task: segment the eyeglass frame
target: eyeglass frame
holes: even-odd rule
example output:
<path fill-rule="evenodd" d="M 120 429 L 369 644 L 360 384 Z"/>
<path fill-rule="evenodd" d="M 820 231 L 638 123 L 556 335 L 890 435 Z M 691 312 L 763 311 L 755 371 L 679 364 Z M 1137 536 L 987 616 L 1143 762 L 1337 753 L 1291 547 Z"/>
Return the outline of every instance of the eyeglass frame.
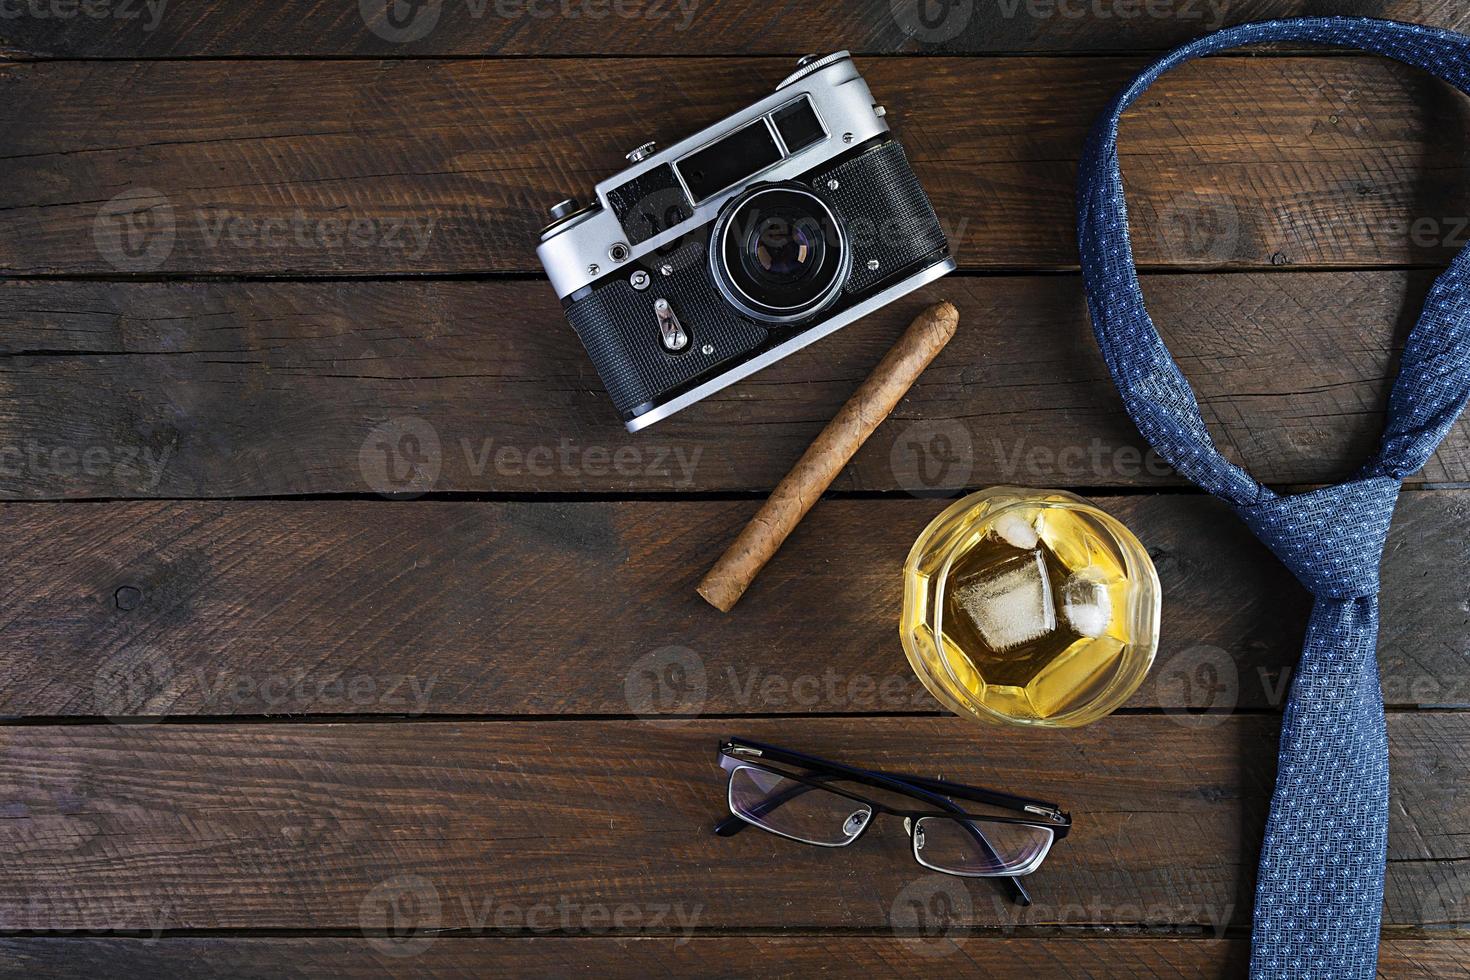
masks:
<path fill-rule="evenodd" d="M 726 799 L 731 815 L 715 825 L 714 834 L 729 838 L 749 825 L 795 842 L 827 847 L 845 847 L 860 839 L 874 823 L 872 815 L 880 813 L 904 817 L 905 829 L 914 845 L 912 853 L 921 866 L 952 876 L 1001 879 L 1011 887 L 1016 904 L 1031 905 L 1031 897 L 1018 878 L 1031 873 L 1043 863 L 1056 841 L 1066 838 L 1072 826 L 1072 816 L 1054 803 L 928 777 L 863 769 L 749 739 L 726 737 L 720 741 L 718 757 L 721 766 L 730 776 Z M 846 841 L 828 844 L 806 840 L 768 828 L 739 814 L 733 799 L 733 775 L 740 768 L 750 768 L 766 772 L 861 803 L 871 809 L 861 828 Z M 1052 835 L 1044 850 L 1020 872 L 964 873 L 931 865 L 919 857 L 914 830 L 919 820 L 928 818 L 957 820 L 966 826 L 993 855 L 996 850 L 971 822 L 1022 825 L 1048 830 Z M 842 779 L 884 790 L 940 807 L 939 811 L 898 809 L 828 784 L 823 779 Z M 1030 819 L 967 813 L 954 798 L 1035 815 Z M 769 765 L 773 762 L 798 767 L 809 772 L 795 774 Z"/>

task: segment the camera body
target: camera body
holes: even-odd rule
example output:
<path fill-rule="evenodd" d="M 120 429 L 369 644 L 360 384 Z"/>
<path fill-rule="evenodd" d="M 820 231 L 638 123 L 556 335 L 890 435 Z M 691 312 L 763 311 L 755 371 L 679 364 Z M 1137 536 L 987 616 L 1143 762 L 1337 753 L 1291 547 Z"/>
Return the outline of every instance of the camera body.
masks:
<path fill-rule="evenodd" d="M 650 143 L 627 155 L 633 166 L 595 186 L 596 200 L 584 208 L 566 200 L 552 209 L 553 223 L 542 233 L 538 256 L 629 432 L 647 427 L 955 269 L 940 223 L 885 118 L 846 51 L 818 59 L 809 56 L 773 95 L 658 153 Z"/>

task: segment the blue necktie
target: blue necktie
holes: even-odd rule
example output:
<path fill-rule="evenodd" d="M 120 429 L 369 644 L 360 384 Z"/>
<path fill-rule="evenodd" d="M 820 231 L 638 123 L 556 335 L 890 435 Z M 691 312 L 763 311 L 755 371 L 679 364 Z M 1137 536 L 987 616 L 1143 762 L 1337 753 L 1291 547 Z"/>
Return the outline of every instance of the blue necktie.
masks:
<path fill-rule="evenodd" d="M 1078 229 L 1081 263 L 1096 338 L 1130 415 L 1143 435 L 1180 474 L 1227 501 L 1316 599 L 1282 722 L 1277 774 L 1259 866 L 1252 935 L 1251 977 L 1346 980 L 1375 977 L 1387 842 L 1388 786 L 1387 740 L 1375 652 L 1378 623 L 1378 569 L 1401 481 L 1425 464 L 1460 413 L 1470 392 L 1470 247 L 1460 253 L 1433 286 L 1421 317 L 1406 342 L 1378 453 L 1345 483 L 1299 495 L 1281 497 L 1225 458 L 1211 440 L 1192 390 L 1148 317 L 1133 262 L 1117 148 L 1120 115 L 1165 71 L 1195 57 L 1245 44 L 1284 40 L 1359 48 L 1417 66 L 1470 94 L 1470 38 L 1456 33 L 1387 21 L 1355 18 L 1311 18 L 1242 25 L 1210 34 L 1159 59 L 1120 93 L 1098 120 L 1088 138 L 1078 177 Z"/>

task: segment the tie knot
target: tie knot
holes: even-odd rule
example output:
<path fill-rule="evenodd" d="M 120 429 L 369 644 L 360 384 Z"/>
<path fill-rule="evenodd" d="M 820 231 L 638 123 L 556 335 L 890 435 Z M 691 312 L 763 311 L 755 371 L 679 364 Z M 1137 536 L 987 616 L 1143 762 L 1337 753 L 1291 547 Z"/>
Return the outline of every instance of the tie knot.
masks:
<path fill-rule="evenodd" d="M 1316 597 L 1346 599 L 1375 595 L 1379 590 L 1379 568 L 1400 485 L 1391 477 L 1370 477 L 1298 495 L 1273 498 L 1236 509 L 1248 526 Z"/>

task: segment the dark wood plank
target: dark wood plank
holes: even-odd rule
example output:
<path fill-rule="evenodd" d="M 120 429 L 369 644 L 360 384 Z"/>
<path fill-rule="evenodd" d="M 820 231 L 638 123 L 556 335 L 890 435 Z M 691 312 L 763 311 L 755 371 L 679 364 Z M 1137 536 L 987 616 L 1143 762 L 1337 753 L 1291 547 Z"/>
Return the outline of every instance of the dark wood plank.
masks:
<path fill-rule="evenodd" d="M 646 140 L 679 138 L 763 96 L 792 66 L 787 58 L 371 61 L 19 63 L 0 68 L 7 96 L 0 106 L 0 271 L 9 274 L 323 274 L 539 272 L 533 249 L 547 206 L 622 168 L 622 152 Z M 1166 76 L 1125 125 L 1123 148 L 1138 258 L 1145 264 L 1193 267 L 1313 266 L 1445 261 L 1465 237 L 1470 204 L 1463 133 L 1470 106 L 1454 91 L 1395 64 L 1369 57 L 1210 59 Z M 885 104 L 966 268 L 1074 268 L 1074 163 L 1094 115 L 1143 63 L 1136 58 L 897 58 L 861 61 L 874 92 Z"/>
<path fill-rule="evenodd" d="M 387 503 L 8 505 L 1 512 L 9 541 L 0 568 L 10 598 L 0 624 L 0 714 L 15 716 L 334 714 L 699 714 L 912 713 L 938 710 L 909 669 L 897 638 L 902 562 L 918 531 L 945 505 L 942 501 L 828 501 L 820 504 L 732 615 L 722 616 L 697 598 L 692 585 L 755 508 L 754 502 L 541 504 Z M 1149 545 L 1164 584 L 1163 641 L 1152 675 L 1130 705 L 1166 708 L 1187 728 L 1201 709 L 1280 708 L 1305 627 L 1308 597 L 1224 507 L 1203 497 L 1103 498 Z M 1461 583 L 1435 571 L 1463 567 L 1470 492 L 1406 494 L 1389 543 L 1379 652 L 1386 699 L 1393 705 L 1470 704 L 1463 664 L 1470 641 Z"/>
<path fill-rule="evenodd" d="M 1213 935 L 1249 920 L 1253 870 L 1275 763 L 1275 720 L 1237 716 L 1218 728 L 1185 732 L 1168 718 L 1133 716 L 1069 732 L 985 731 L 951 718 L 699 722 L 672 728 L 640 722 L 192 726 L 22 726 L 0 730 L 0 786 L 5 786 L 0 845 L 8 856 L 2 927 L 15 930 L 314 929 L 401 928 L 395 915 L 420 913 L 423 928 L 569 930 L 626 905 L 623 931 L 688 935 L 696 929 L 915 929 L 915 909 L 946 904 L 972 929 L 1031 926 L 1191 926 Z M 715 839 L 708 828 L 723 809 L 723 780 L 714 758 L 715 739 L 730 730 L 875 767 L 913 769 L 1032 793 L 1073 808 L 1075 829 L 1030 881 L 1036 904 L 1022 910 L 990 883 L 921 873 L 898 826 L 882 826 L 840 855 L 757 833 Z M 1470 923 L 1470 857 L 1465 852 L 1468 715 L 1421 712 L 1390 716 L 1394 781 L 1384 925 L 1459 929 Z M 564 929 L 558 907 L 580 919 Z"/>
<path fill-rule="evenodd" d="M 936 51 L 985 53 L 1036 51 L 1133 51 L 1169 47 L 1224 25 L 1280 17 L 1355 14 L 1393 18 L 1461 30 L 1470 25 L 1470 17 L 1456 0 L 1228 0 L 1020 0 L 951 2 L 940 19 L 917 20 L 912 1 L 862 0 L 792 6 L 745 0 L 427 0 L 390 22 L 382 15 L 384 0 L 366 0 L 361 4 L 290 0 L 266 8 L 231 0 L 149 6 L 117 0 L 85 16 L 64 4 L 14 5 L 3 23 L 4 50 L 18 57 L 76 57 L 351 56 L 602 54 L 634 55 L 799 53 L 847 48 L 863 52 Z"/>
<path fill-rule="evenodd" d="M 0 940 L 0 966 L 39 979 L 79 975 L 190 976 L 205 980 L 243 976 L 375 978 L 383 976 L 600 976 L 611 980 L 656 977 L 723 977 L 747 975 L 755 967 L 762 977 L 798 979 L 814 976 L 932 976 L 935 970 L 958 967 L 986 976 L 1024 975 L 1042 980 L 1075 980 L 1147 975 L 1158 980 L 1223 980 L 1244 975 L 1250 955 L 1247 940 L 1120 938 L 1107 939 L 955 937 L 947 942 L 897 937 L 697 937 L 689 940 L 661 937 L 586 937 L 464 938 L 441 936 L 417 945 L 378 938 L 169 938 L 158 940 L 103 938 L 23 938 Z M 1394 940 L 1380 944 L 1379 975 L 1400 980 L 1448 980 L 1470 976 L 1470 940 Z"/>
<path fill-rule="evenodd" d="M 544 282 L 251 284 L 3 283 L 0 298 L 0 494 L 10 498 L 208 497 L 422 490 L 491 492 L 766 491 L 774 486 L 925 302 L 948 297 L 962 312 L 960 333 L 842 475 L 836 489 L 924 492 L 1005 482 L 1088 487 L 1179 487 L 1180 478 L 1150 454 L 1127 416 L 1092 338 L 1079 278 L 950 278 L 635 436 L 624 433 L 585 353 Z M 1432 278 L 1426 272 L 1146 277 L 1154 317 L 1190 377 L 1221 448 L 1270 484 L 1300 484 L 1344 478 L 1370 454 L 1379 436 L 1396 354 Z M 1470 422 L 1460 422 L 1416 482 L 1470 483 Z"/>

